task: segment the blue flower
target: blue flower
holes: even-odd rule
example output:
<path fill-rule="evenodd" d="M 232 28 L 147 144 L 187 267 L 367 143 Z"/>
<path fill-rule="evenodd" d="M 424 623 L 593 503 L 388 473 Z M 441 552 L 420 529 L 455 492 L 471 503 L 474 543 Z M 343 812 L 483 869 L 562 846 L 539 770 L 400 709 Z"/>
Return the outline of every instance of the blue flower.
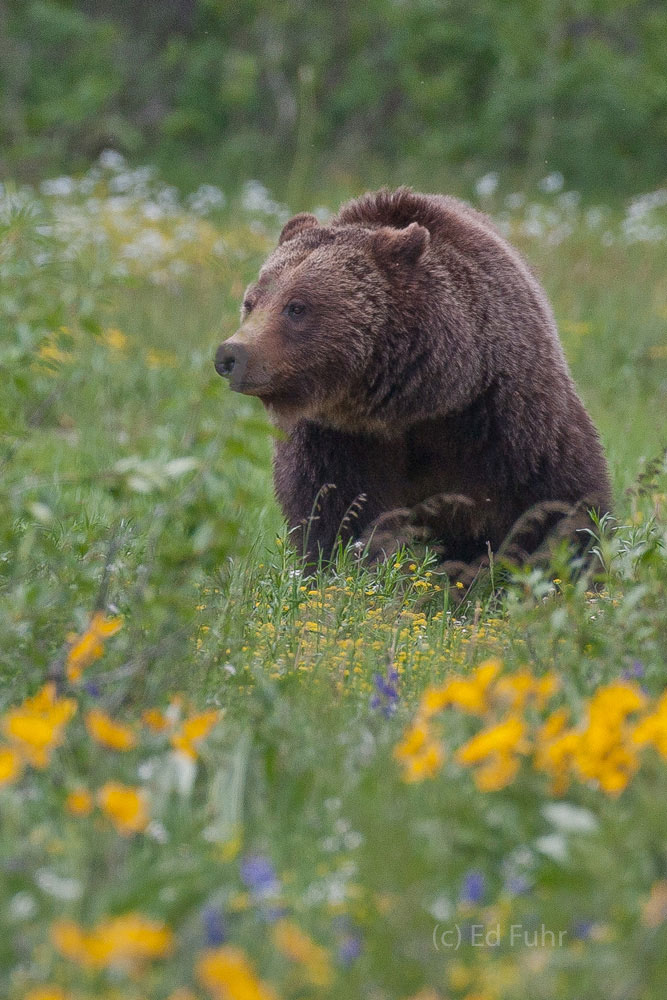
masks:
<path fill-rule="evenodd" d="M 342 965 L 347 966 L 351 965 L 354 961 L 358 959 L 362 951 L 362 943 L 361 938 L 357 935 L 351 934 L 343 939 L 338 949 L 338 958 Z"/>
<path fill-rule="evenodd" d="M 370 702 L 372 710 L 380 710 L 387 718 L 395 712 L 399 696 L 397 687 L 398 673 L 394 668 L 388 671 L 386 678 L 381 673 L 375 673 L 373 676 L 376 692 L 372 697 Z"/>
<path fill-rule="evenodd" d="M 202 912 L 202 918 L 205 940 L 208 947 L 215 947 L 224 943 L 227 938 L 227 933 L 223 915 L 221 909 L 218 907 L 210 905 L 205 907 Z"/>
<path fill-rule="evenodd" d="M 485 893 L 485 876 L 480 870 L 471 869 L 465 875 L 459 899 L 462 903 L 475 904 L 479 903 L 483 900 Z"/>
<path fill-rule="evenodd" d="M 240 868 L 241 879 L 253 895 L 261 897 L 273 896 L 279 891 L 280 885 L 271 861 L 262 855 L 249 855 L 242 860 Z"/>

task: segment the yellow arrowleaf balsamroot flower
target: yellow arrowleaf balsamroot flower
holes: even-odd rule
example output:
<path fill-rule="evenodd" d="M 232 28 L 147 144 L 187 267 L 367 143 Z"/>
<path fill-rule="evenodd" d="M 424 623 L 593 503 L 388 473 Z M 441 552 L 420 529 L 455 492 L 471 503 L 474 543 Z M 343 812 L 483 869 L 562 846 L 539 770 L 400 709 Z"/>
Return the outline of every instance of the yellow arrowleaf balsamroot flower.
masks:
<path fill-rule="evenodd" d="M 489 688 L 502 667 L 502 662 L 496 658 L 490 658 L 479 665 L 469 677 L 455 677 L 439 687 L 428 688 L 423 695 L 420 707 L 420 714 L 427 718 L 447 707 L 455 707 L 472 714 L 483 714 L 489 709 L 488 696 Z"/>
<path fill-rule="evenodd" d="M 25 700 L 22 705 L 10 710 L 5 714 L 2 726 L 6 735 L 23 760 L 37 768 L 44 768 L 48 765 L 53 749 L 63 742 L 65 727 L 77 710 L 76 702 L 72 699 L 57 699 L 55 684 L 49 682 L 34 696 Z"/>
<path fill-rule="evenodd" d="M 594 780 L 609 794 L 617 795 L 622 792 L 639 766 L 639 759 L 636 751 L 629 739 L 628 717 L 642 708 L 647 700 L 635 683 L 614 682 L 599 689 L 590 701 L 588 724 L 581 734 L 574 756 L 575 765 L 581 777 Z"/>
<path fill-rule="evenodd" d="M 157 708 L 152 708 L 143 711 L 141 718 L 143 723 L 150 729 L 155 732 L 161 732 L 170 727 L 171 723 L 167 715 Z"/>
<path fill-rule="evenodd" d="M 103 339 L 107 345 L 116 351 L 123 352 L 126 348 L 128 344 L 128 339 L 127 335 L 117 328 L 107 328 L 103 333 Z"/>
<path fill-rule="evenodd" d="M 445 757 L 442 743 L 434 737 L 427 723 L 418 718 L 413 725 L 406 730 L 402 742 L 397 745 L 394 751 L 394 757 L 403 767 L 403 779 L 407 782 L 415 782 L 433 777 L 441 770 Z"/>
<path fill-rule="evenodd" d="M 197 758 L 198 748 L 201 743 L 218 721 L 221 713 L 217 710 L 212 709 L 192 716 L 182 722 L 179 728 L 171 738 L 171 744 L 178 750 L 193 758 Z"/>
<path fill-rule="evenodd" d="M 10 747 L 0 746 L 0 787 L 11 783 L 20 777 L 23 769 L 23 762 L 18 752 Z"/>
<path fill-rule="evenodd" d="M 113 966 L 132 967 L 140 966 L 147 961 L 163 957 L 169 953 L 173 944 L 173 934 L 165 924 L 145 917 L 137 913 L 130 913 L 102 921 L 91 931 L 85 931 L 73 921 L 61 920 L 52 925 L 51 938 L 58 951 L 66 958 L 86 968 L 97 969 Z"/>
<path fill-rule="evenodd" d="M 273 928 L 273 940 L 275 945 L 287 958 L 303 966 L 309 979 L 314 986 L 324 987 L 330 984 L 332 979 L 332 970 L 328 952 L 322 947 L 318 945 L 292 921 L 285 919 L 280 919 Z"/>
<path fill-rule="evenodd" d="M 504 787 L 514 779 L 519 768 L 519 754 L 528 752 L 529 744 L 526 735 L 526 725 L 523 719 L 513 716 L 498 724 L 484 729 L 458 750 L 455 758 L 464 765 L 480 765 L 474 774 L 475 781 L 480 790 L 487 791 L 497 790 Z"/>
<path fill-rule="evenodd" d="M 128 836 L 133 833 L 143 831 L 147 827 L 150 818 L 145 794 L 142 790 L 113 781 L 109 781 L 99 789 L 97 798 L 101 809 L 111 820 L 122 835 Z"/>
<path fill-rule="evenodd" d="M 100 709 L 92 709 L 86 714 L 85 721 L 86 728 L 93 739 L 101 745 L 111 749 L 122 751 L 128 751 L 136 747 L 137 739 L 135 733 L 129 726 L 115 722 Z"/>
<path fill-rule="evenodd" d="M 195 967 L 198 979 L 215 1000 L 276 1000 L 276 995 L 272 989 L 258 979 L 250 963 L 242 950 L 228 944 L 216 949 L 209 949 L 201 954 Z"/>
<path fill-rule="evenodd" d="M 543 709 L 548 700 L 557 692 L 559 685 L 558 678 L 552 673 L 548 673 L 540 677 L 534 677 L 527 669 L 500 677 L 496 682 L 493 689 L 493 698 L 513 711 L 521 711 L 528 702 L 533 702 L 538 710 Z"/>
<path fill-rule="evenodd" d="M 631 737 L 633 743 L 638 746 L 652 745 L 663 757 L 667 758 L 667 692 L 665 692 L 658 701 L 654 710 L 642 717 L 632 732 Z"/>
<path fill-rule="evenodd" d="M 93 805 L 93 799 L 91 794 L 85 787 L 79 787 L 68 793 L 65 803 L 66 808 L 72 815 L 81 816 L 86 816 L 92 811 Z"/>
<path fill-rule="evenodd" d="M 68 652 L 66 662 L 67 676 L 70 683 L 79 680 L 84 670 L 103 654 L 105 640 L 119 631 L 122 626 L 122 617 L 107 618 L 102 612 L 95 612 L 87 629 L 81 636 L 74 638 Z"/>

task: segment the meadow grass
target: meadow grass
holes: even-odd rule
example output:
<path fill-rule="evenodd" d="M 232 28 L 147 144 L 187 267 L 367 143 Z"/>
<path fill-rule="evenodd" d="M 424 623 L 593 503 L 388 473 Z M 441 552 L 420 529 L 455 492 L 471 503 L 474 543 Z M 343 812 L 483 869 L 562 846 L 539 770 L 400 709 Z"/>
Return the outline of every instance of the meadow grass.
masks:
<path fill-rule="evenodd" d="M 667 288 L 661 204 L 590 216 L 573 199 L 494 208 L 550 292 L 576 383 L 601 432 L 614 480 L 616 510 L 598 541 L 604 568 L 596 590 L 557 562 L 549 572 L 522 571 L 502 596 L 480 588 L 455 605 L 431 561 L 404 552 L 371 571 L 342 551 L 335 566 L 306 577 L 295 559 L 271 492 L 270 461 L 273 433 L 258 402 L 230 394 L 211 365 L 216 344 L 234 329 L 241 292 L 274 240 L 283 210 L 264 195 L 225 212 L 184 206 L 149 177 L 124 176 L 118 162 L 73 185 L 4 193 L 0 258 L 3 386 L 0 551 L 0 714 L 1 994 L 11 999 L 320 997 L 401 1000 L 617 997 L 651 1000 L 665 995 L 667 930 L 667 716 L 665 658 L 665 437 Z"/>

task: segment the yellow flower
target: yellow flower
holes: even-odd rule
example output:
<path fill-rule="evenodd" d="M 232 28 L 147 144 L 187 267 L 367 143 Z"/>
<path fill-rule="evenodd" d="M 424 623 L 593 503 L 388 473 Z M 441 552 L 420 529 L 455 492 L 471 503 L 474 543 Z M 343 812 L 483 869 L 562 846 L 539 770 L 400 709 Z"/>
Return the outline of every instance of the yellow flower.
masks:
<path fill-rule="evenodd" d="M 107 328 L 103 334 L 103 338 L 106 344 L 114 350 L 121 352 L 124 351 L 128 343 L 128 337 L 120 330 L 116 328 Z"/>
<path fill-rule="evenodd" d="M 141 717 L 144 724 L 149 728 L 155 732 L 161 732 L 168 728 L 171 724 L 169 719 L 159 708 L 152 708 L 144 711 Z"/>
<path fill-rule="evenodd" d="M 329 955 L 326 949 L 318 945 L 292 921 L 285 919 L 281 919 L 275 925 L 273 931 L 273 938 L 275 946 L 292 961 L 298 963 L 304 967 L 310 980 L 314 986 L 324 987 L 329 985 L 332 979 L 332 973 Z"/>
<path fill-rule="evenodd" d="M 74 700 L 65 698 L 57 699 L 55 684 L 49 682 L 34 696 L 25 700 L 23 704 L 7 712 L 3 720 L 3 730 L 20 756 L 34 767 L 44 768 L 48 765 L 53 749 L 63 742 L 65 727 L 78 708 Z"/>
<path fill-rule="evenodd" d="M 149 823 L 149 814 L 145 794 L 139 789 L 110 780 L 98 791 L 98 801 L 102 810 L 111 820 L 122 835 L 127 835 L 144 830 Z"/>
<path fill-rule="evenodd" d="M 219 720 L 220 714 L 219 710 L 212 709 L 195 715 L 183 721 L 179 729 L 171 738 L 171 744 L 178 750 L 193 758 L 197 758 L 197 752 L 200 744 Z"/>
<path fill-rule="evenodd" d="M 130 913 L 102 921 L 88 933 L 72 920 L 61 920 L 52 925 L 51 938 L 58 951 L 66 958 L 86 968 L 98 969 L 113 966 L 137 967 L 149 960 L 163 957 L 170 952 L 173 942 L 173 935 L 170 929 L 163 923 L 149 919 L 138 913 Z"/>
<path fill-rule="evenodd" d="M 23 765 L 21 758 L 18 752 L 10 747 L 2 746 L 0 749 L 0 787 L 11 783 L 21 776 Z"/>
<path fill-rule="evenodd" d="M 474 780 L 481 791 L 493 791 L 507 786 L 515 777 L 519 768 L 519 759 L 517 755 L 528 751 L 529 746 L 526 736 L 526 725 L 523 719 L 513 716 L 498 724 L 484 729 L 457 751 L 456 760 L 466 765 L 480 765 L 474 773 Z"/>
<path fill-rule="evenodd" d="M 276 1000 L 276 996 L 272 989 L 258 979 L 250 963 L 242 950 L 230 945 L 226 945 L 216 949 L 210 949 L 201 954 L 196 964 L 197 977 L 215 1000 Z"/>
<path fill-rule="evenodd" d="M 473 714 L 482 714 L 488 710 L 488 694 L 490 686 L 502 667 L 500 659 L 490 658 L 479 665 L 469 677 L 455 677 L 440 687 L 426 689 L 420 705 L 420 713 L 427 718 L 447 707 L 451 706 Z"/>
<path fill-rule="evenodd" d="M 72 682 L 77 681 L 81 676 L 83 671 L 104 653 L 104 641 L 119 630 L 122 626 L 122 617 L 106 618 L 102 612 L 95 612 L 87 629 L 80 637 L 74 637 L 67 655 L 66 665 L 68 681 Z"/>
<path fill-rule="evenodd" d="M 99 709 L 92 709 L 86 714 L 85 721 L 86 728 L 93 739 L 101 745 L 105 747 L 122 751 L 128 751 L 135 747 L 137 742 L 136 736 L 132 729 L 128 726 L 114 722 L 109 716 Z"/>
<path fill-rule="evenodd" d="M 663 757 L 667 758 L 667 692 L 665 692 L 659 700 L 654 710 L 640 719 L 631 736 L 632 741 L 638 746 L 653 745 Z"/>
<path fill-rule="evenodd" d="M 528 701 L 534 701 L 535 705 L 538 710 L 542 709 L 547 701 L 558 689 L 559 683 L 557 677 L 553 673 L 548 673 L 541 677 L 535 677 L 527 670 L 520 670 L 511 675 L 500 677 L 494 686 L 493 697 L 514 711 L 522 710 Z"/>
<path fill-rule="evenodd" d="M 426 723 L 418 719 L 412 726 L 407 729 L 402 742 L 397 745 L 394 751 L 394 758 L 403 765 L 403 779 L 408 782 L 420 781 L 434 776 L 441 770 L 444 760 L 444 750 L 441 742 L 434 737 Z"/>
<path fill-rule="evenodd" d="M 93 807 L 93 800 L 89 791 L 83 787 L 79 787 L 68 793 L 65 804 L 68 811 L 73 815 L 80 816 L 84 816 L 89 814 Z"/>

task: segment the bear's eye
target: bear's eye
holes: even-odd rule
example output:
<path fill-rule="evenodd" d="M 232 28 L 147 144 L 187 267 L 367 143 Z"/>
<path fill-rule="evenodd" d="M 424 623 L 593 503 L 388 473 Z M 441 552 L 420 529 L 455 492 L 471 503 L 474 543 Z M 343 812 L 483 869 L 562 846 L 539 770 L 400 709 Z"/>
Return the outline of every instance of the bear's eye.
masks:
<path fill-rule="evenodd" d="M 299 317 L 305 313 L 306 309 L 305 304 L 299 301 L 293 300 L 287 305 L 286 310 L 288 317 L 293 318 Z"/>
<path fill-rule="evenodd" d="M 242 308 L 246 313 L 250 313 L 251 312 L 253 307 L 253 303 L 249 300 L 245 299 L 242 304 Z"/>

